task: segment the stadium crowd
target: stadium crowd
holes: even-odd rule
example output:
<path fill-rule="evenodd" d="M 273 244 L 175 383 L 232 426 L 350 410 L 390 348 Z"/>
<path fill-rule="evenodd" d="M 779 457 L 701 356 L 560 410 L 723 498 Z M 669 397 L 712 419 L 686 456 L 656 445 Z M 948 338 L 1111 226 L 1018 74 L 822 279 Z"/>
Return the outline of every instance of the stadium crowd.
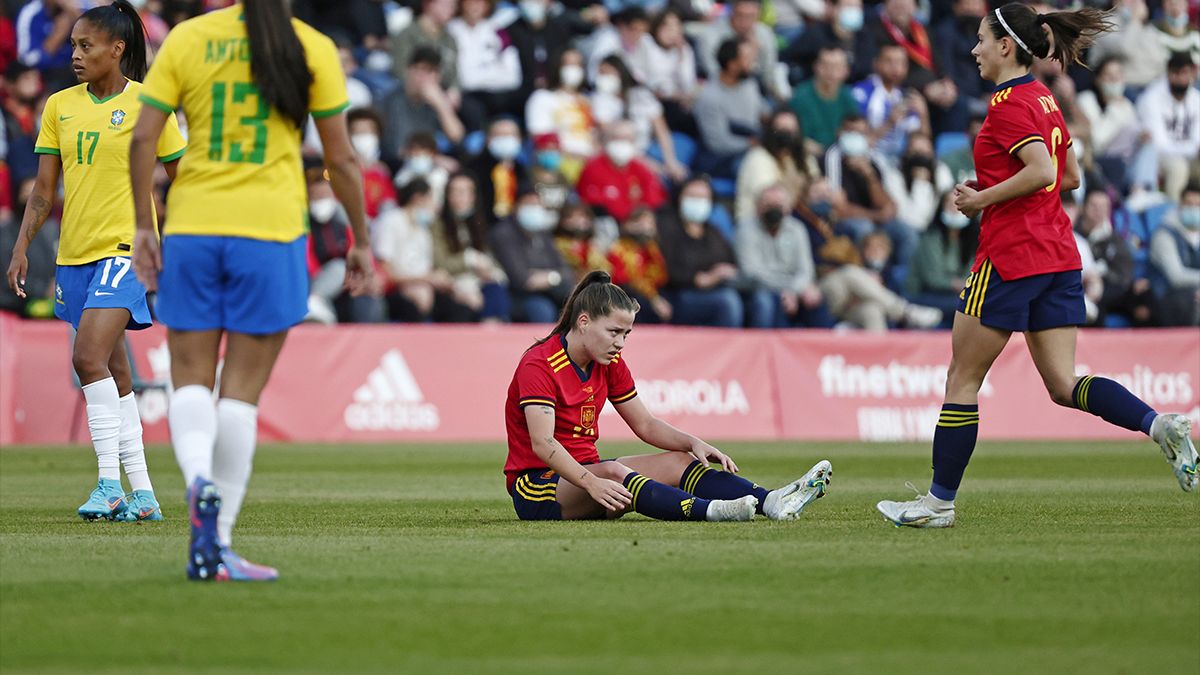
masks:
<path fill-rule="evenodd" d="M 312 322 L 553 322 L 570 288 L 590 269 L 604 268 L 643 305 L 638 321 L 732 327 L 853 327 L 871 330 L 949 326 L 979 235 L 979 223 L 953 209 L 952 186 L 974 176 L 971 148 L 993 95 L 970 54 L 981 17 L 992 8 L 983 0 L 732 0 L 723 6 L 710 0 L 521 0 L 516 5 L 492 0 L 293 0 L 294 13 L 331 37 L 339 47 L 351 104 L 349 131 L 362 168 L 380 283 L 367 297 L 349 298 L 341 289 L 351 229 L 322 169 L 315 130 L 306 133 Z M 1062 73 L 1050 61 L 1034 65 L 1061 105 L 1084 175 L 1084 187 L 1063 196 L 1082 255 L 1089 323 L 1103 327 L 1200 325 L 1200 31 L 1200 3 L 1183 0 L 1117 0 L 1112 17 L 1119 30 L 1100 38 L 1081 65 Z M 89 0 L 8 0 L 0 5 L 0 99 L 5 133 L 0 136 L 0 262 L 6 267 L 37 167 L 34 145 L 46 96 L 73 83 L 69 29 Z M 56 222 L 49 222 L 30 249 L 29 300 L 2 293 L 0 310 L 52 317 Z M 229 0 L 140 0 L 152 48 L 161 44 L 173 24 Z M 158 171 L 158 208 L 168 229 L 165 171 Z M 1069 5 L 1036 5 L 1041 13 Z"/>

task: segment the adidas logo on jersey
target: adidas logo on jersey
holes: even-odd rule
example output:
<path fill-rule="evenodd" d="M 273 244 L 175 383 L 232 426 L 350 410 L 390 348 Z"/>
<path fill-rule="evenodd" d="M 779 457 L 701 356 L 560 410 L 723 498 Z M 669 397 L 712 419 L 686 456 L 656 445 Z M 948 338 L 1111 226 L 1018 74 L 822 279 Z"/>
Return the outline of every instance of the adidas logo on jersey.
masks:
<path fill-rule="evenodd" d="M 353 393 L 354 400 L 346 408 L 342 418 L 349 429 L 357 431 L 434 431 L 439 427 L 440 419 L 436 405 L 426 402 L 419 386 L 401 352 L 396 349 L 390 349 L 382 357 L 379 366 L 369 373 L 365 383 Z"/>

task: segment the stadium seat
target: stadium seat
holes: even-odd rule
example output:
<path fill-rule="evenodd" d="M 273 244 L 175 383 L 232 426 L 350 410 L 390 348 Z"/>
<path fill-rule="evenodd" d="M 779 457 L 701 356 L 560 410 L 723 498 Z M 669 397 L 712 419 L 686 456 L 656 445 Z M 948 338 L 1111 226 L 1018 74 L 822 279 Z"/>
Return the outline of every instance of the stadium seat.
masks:
<path fill-rule="evenodd" d="M 736 180 L 728 178 L 712 178 L 711 185 L 714 193 L 716 197 L 726 199 L 733 199 L 736 194 Z"/>
<path fill-rule="evenodd" d="M 671 136 L 675 151 L 676 158 L 683 164 L 690 168 L 696 153 L 697 147 L 697 142 L 688 135 L 678 132 L 672 132 Z M 661 146 L 656 142 L 652 142 L 647 151 L 647 156 L 659 162 L 664 162 Z"/>
<path fill-rule="evenodd" d="M 970 141 L 967 135 L 961 132 L 943 132 L 936 137 L 935 144 L 935 154 L 940 158 L 969 146 Z"/>
<path fill-rule="evenodd" d="M 731 245 L 734 243 L 735 233 L 735 224 L 731 214 L 724 204 L 716 202 L 713 206 L 709 221 L 711 225 L 727 239 Z"/>
<path fill-rule="evenodd" d="M 486 134 L 482 129 L 468 133 L 462 140 L 461 145 L 464 155 L 469 157 L 478 155 L 482 153 L 486 144 Z"/>

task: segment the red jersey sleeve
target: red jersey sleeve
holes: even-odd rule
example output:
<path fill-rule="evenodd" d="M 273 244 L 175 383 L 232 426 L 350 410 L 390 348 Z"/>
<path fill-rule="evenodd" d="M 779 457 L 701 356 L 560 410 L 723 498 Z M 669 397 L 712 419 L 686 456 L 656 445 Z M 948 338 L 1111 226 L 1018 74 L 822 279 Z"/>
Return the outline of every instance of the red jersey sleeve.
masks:
<path fill-rule="evenodd" d="M 993 100 L 998 100 L 989 112 L 990 131 L 995 140 L 1011 155 L 1015 155 L 1022 147 L 1037 142 L 1047 143 L 1030 102 L 1019 100 L 1008 101 L 1007 96 L 1011 95 L 1012 89 L 1010 88 L 995 94 Z"/>
<path fill-rule="evenodd" d="M 633 377 L 622 355 L 618 354 L 608 368 L 608 400 L 615 405 L 627 402 L 637 396 L 636 388 Z"/>
<path fill-rule="evenodd" d="M 557 404 L 557 391 L 553 377 L 544 359 L 527 361 L 521 365 L 517 373 L 518 407 L 522 409 L 529 405 L 542 405 L 554 408 Z"/>

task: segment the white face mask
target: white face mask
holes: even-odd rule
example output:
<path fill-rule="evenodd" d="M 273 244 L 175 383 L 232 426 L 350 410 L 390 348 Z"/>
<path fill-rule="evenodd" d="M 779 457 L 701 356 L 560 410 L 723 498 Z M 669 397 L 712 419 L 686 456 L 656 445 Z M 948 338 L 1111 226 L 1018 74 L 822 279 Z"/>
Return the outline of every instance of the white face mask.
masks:
<path fill-rule="evenodd" d="M 840 27 L 847 32 L 857 32 L 862 28 L 864 21 L 864 10 L 860 7 L 845 7 L 838 11 L 837 21 Z"/>
<path fill-rule="evenodd" d="M 550 215 L 541 205 L 535 204 L 528 204 L 518 208 L 516 214 L 516 219 L 519 226 L 528 233 L 543 233 L 553 229 L 554 224 Z"/>
<path fill-rule="evenodd" d="M 683 197 L 680 202 L 680 209 L 681 215 L 685 222 L 698 223 L 706 223 L 711 215 L 712 209 L 712 203 L 709 199 L 698 197 Z"/>
<path fill-rule="evenodd" d="M 603 73 L 596 76 L 595 81 L 595 88 L 598 93 L 614 96 L 620 95 L 621 89 L 621 80 L 619 76 L 607 73 Z"/>
<path fill-rule="evenodd" d="M 525 0 L 519 4 L 521 12 L 530 23 L 536 25 L 541 25 L 545 21 L 547 10 L 545 4 L 537 0 Z"/>
<path fill-rule="evenodd" d="M 310 203 L 310 212 L 312 219 L 317 222 L 324 223 L 330 221 L 336 213 L 339 205 L 336 199 L 331 197 L 313 199 Z"/>
<path fill-rule="evenodd" d="M 489 153 L 495 158 L 502 161 L 510 161 L 516 158 L 520 152 L 521 147 L 521 143 L 518 138 L 511 136 L 498 136 L 491 139 L 488 144 Z"/>
<path fill-rule="evenodd" d="M 378 161 L 380 154 L 380 141 L 378 136 L 374 134 L 364 133 L 362 134 L 355 134 L 351 136 L 351 140 L 352 146 L 360 159 L 366 162 L 373 162 Z"/>
<path fill-rule="evenodd" d="M 432 157 L 428 155 L 422 154 L 409 157 L 405 165 L 411 172 L 417 175 L 424 176 L 430 173 L 434 167 Z"/>
<path fill-rule="evenodd" d="M 632 142 L 624 140 L 615 140 L 606 144 L 606 152 L 611 161 L 619 167 L 624 167 L 635 157 L 636 150 Z"/>
<path fill-rule="evenodd" d="M 566 87 L 573 90 L 578 89 L 582 83 L 584 78 L 584 70 L 581 66 L 573 64 L 562 65 L 560 72 L 560 79 L 562 84 Z"/>
<path fill-rule="evenodd" d="M 1124 95 L 1125 85 L 1123 82 L 1105 82 L 1100 84 L 1101 93 L 1102 92 L 1106 99 L 1118 99 Z"/>
<path fill-rule="evenodd" d="M 970 220 L 965 214 L 957 211 L 942 211 L 942 222 L 948 229 L 955 230 L 960 230 L 964 228 L 969 224 Z"/>
<path fill-rule="evenodd" d="M 861 157 L 866 156 L 869 152 L 869 142 L 866 137 L 862 133 L 850 131 L 842 134 L 838 141 L 843 153 L 847 157 Z"/>
<path fill-rule="evenodd" d="M 432 210 L 425 208 L 418 208 L 411 213 L 415 224 L 423 228 L 428 228 L 432 223 L 434 219 L 434 214 Z"/>

